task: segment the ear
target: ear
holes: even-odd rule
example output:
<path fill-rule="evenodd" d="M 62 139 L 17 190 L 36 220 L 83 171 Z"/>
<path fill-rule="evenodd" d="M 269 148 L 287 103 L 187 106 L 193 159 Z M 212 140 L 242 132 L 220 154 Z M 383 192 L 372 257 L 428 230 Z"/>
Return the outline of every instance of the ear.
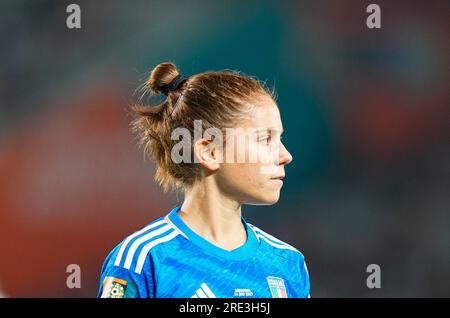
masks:
<path fill-rule="evenodd" d="M 219 150 L 216 146 L 215 142 L 211 139 L 201 138 L 194 143 L 193 151 L 194 153 L 194 161 L 200 164 L 205 168 L 211 171 L 214 171 L 220 168 L 220 160 L 219 156 L 220 156 Z"/>

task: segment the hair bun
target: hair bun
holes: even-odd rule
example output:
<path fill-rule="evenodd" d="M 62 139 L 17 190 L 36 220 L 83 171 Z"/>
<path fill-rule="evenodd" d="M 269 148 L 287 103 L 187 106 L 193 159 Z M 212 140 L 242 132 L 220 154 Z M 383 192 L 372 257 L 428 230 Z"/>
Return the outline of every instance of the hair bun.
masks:
<path fill-rule="evenodd" d="M 151 91 L 156 94 L 161 94 L 167 95 L 169 91 L 173 89 L 171 83 L 175 80 L 180 78 L 180 73 L 174 64 L 169 62 L 164 62 L 166 63 L 161 63 L 156 66 L 152 71 L 148 80 L 147 79 L 147 84 Z"/>

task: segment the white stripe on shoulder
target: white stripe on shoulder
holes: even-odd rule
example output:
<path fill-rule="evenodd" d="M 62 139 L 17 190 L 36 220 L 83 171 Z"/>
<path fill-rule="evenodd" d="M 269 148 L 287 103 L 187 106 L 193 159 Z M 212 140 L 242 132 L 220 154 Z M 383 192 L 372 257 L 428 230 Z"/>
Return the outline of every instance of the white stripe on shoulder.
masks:
<path fill-rule="evenodd" d="M 168 223 L 183 236 L 187 239 L 189 240 L 189 239 L 186 234 L 185 234 L 176 226 L 174 224 L 169 218 L 167 214 L 164 218 L 164 220 Z"/>
<path fill-rule="evenodd" d="M 258 241 L 259 243 L 260 239 L 255 231 L 255 229 L 254 229 L 252 224 L 247 223 L 247 224 L 254 234 Z"/>
<path fill-rule="evenodd" d="M 304 264 L 304 268 L 308 276 L 309 276 L 308 267 L 307 269 L 306 261 L 304 261 L 303 264 Z"/>
<path fill-rule="evenodd" d="M 174 230 L 169 234 L 167 234 L 167 235 L 155 240 L 148 243 L 143 247 L 138 258 L 137 264 L 136 265 L 135 272 L 139 274 L 141 273 L 148 254 L 152 248 L 162 243 L 167 242 L 171 240 L 180 234 L 175 230 Z"/>
<path fill-rule="evenodd" d="M 128 250 L 124 266 L 124 268 L 129 269 L 130 269 L 131 265 L 132 262 L 136 251 L 141 244 L 157 236 L 167 232 L 172 229 L 171 225 L 167 224 L 166 224 L 160 228 L 153 230 L 146 234 L 140 237 L 133 242 Z"/>
<path fill-rule="evenodd" d="M 273 246 L 282 249 L 287 249 L 295 251 L 300 253 L 301 252 L 294 247 L 276 238 L 253 225 L 250 225 L 261 239 L 263 239 L 268 243 Z"/>
<path fill-rule="evenodd" d="M 119 267 L 125 250 L 127 246 L 131 240 L 149 230 L 158 226 L 162 224 L 165 224 L 166 222 L 163 218 L 162 220 L 154 222 L 148 225 L 142 229 L 127 237 L 122 244 L 116 257 L 114 265 Z"/>
<path fill-rule="evenodd" d="M 258 237 L 262 239 L 268 243 L 269 244 L 277 248 L 282 249 L 286 249 L 291 250 L 296 252 L 300 252 L 298 250 L 293 247 L 286 245 L 278 244 L 273 242 L 269 240 L 265 237 L 259 234 L 258 233 Z"/>

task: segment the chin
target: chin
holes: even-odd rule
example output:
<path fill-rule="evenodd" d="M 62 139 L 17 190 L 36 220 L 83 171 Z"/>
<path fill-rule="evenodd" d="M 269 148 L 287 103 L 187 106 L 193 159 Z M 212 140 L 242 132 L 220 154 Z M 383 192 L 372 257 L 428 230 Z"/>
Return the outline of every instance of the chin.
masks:
<path fill-rule="evenodd" d="M 276 198 L 267 202 L 266 205 L 271 205 L 276 204 L 279 200 L 279 196 L 276 197 Z"/>
<path fill-rule="evenodd" d="M 256 198 L 250 202 L 249 202 L 246 204 L 262 206 L 268 205 L 272 205 L 278 202 L 280 197 L 279 193 L 278 195 L 275 195 L 272 197 Z"/>

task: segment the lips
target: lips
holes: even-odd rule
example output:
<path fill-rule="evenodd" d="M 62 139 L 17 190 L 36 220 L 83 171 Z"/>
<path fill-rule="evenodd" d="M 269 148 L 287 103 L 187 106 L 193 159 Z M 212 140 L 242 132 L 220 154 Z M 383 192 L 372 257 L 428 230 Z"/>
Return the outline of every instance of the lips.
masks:
<path fill-rule="evenodd" d="M 283 180 L 285 177 L 285 175 L 280 175 L 278 176 L 273 177 L 270 179 L 275 180 L 279 180 L 283 181 Z"/>

